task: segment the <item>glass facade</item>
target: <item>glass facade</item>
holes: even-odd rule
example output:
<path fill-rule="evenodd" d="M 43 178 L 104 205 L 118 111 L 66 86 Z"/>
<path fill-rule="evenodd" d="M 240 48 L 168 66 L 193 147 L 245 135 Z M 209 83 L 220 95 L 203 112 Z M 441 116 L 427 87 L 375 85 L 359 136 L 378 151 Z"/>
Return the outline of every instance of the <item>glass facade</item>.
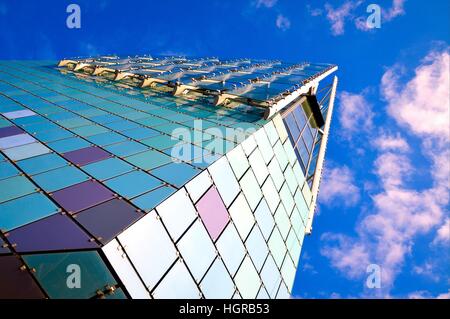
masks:
<path fill-rule="evenodd" d="M 278 96 L 293 87 L 300 89 L 312 78 L 330 70 L 328 65 L 292 64 L 246 60 L 220 61 L 216 59 L 191 60 L 176 58 L 154 59 L 143 57 L 124 60 L 104 58 L 70 62 L 58 69 L 55 62 L 39 61 L 0 61 L 0 268 L 1 298 L 288 298 L 294 281 L 309 212 L 314 206 L 309 181 L 314 174 L 313 164 L 319 152 L 321 132 L 309 124 L 310 120 L 301 107 L 290 107 L 270 118 L 265 118 L 265 109 L 283 101 Z M 256 85 L 254 90 L 239 93 L 233 85 L 245 79 Z M 161 80 L 158 86 L 142 86 L 141 82 L 149 78 Z M 226 94 L 227 101 L 218 106 L 217 85 L 221 94 Z M 180 96 L 174 90 L 174 84 L 187 86 Z M 271 84 L 270 90 L 261 93 L 262 82 Z"/>

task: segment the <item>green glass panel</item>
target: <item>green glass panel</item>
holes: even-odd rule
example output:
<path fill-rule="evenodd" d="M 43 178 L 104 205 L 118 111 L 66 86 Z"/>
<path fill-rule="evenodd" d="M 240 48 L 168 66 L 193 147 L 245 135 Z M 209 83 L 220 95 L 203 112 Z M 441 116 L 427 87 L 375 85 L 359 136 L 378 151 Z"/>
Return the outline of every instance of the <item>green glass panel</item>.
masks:
<path fill-rule="evenodd" d="M 20 176 L 8 178 L 0 181 L 0 202 L 2 202 L 35 192 L 36 188 L 26 177 Z"/>
<path fill-rule="evenodd" d="M 86 252 L 77 252 L 29 255 L 23 257 L 28 266 L 36 270 L 35 275 L 40 284 L 51 298 L 75 299 L 95 297 L 98 290 L 104 291 L 106 286 L 112 286 L 118 284 L 96 251 L 88 251 Z"/>

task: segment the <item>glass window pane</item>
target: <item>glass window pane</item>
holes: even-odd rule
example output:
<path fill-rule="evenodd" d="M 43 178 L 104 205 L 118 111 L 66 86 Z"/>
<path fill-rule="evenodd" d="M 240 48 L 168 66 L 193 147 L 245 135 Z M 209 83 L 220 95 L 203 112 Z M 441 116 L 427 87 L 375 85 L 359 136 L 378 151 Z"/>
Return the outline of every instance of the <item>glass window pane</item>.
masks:
<path fill-rule="evenodd" d="M 231 275 L 234 276 L 245 255 L 245 249 L 243 244 L 233 224 L 228 224 L 228 225 L 217 241 L 216 245 L 222 259 Z"/>
<path fill-rule="evenodd" d="M 181 189 L 174 194 L 165 201 L 159 205 L 156 209 L 169 233 L 175 242 L 176 242 L 197 217 L 197 213 L 187 193 L 184 189 Z"/>
<path fill-rule="evenodd" d="M 149 213 L 118 236 L 119 241 L 149 290 L 151 290 L 177 258 L 176 249 L 160 220 L 157 219 L 155 212 Z"/>
<path fill-rule="evenodd" d="M 252 230 L 245 243 L 246 247 L 255 266 L 258 272 L 260 271 L 267 256 L 268 252 L 268 248 L 263 236 L 258 226 L 255 225 Z"/>
<path fill-rule="evenodd" d="M 229 164 L 225 156 L 221 158 L 214 163 L 208 168 L 208 169 L 219 192 L 226 206 L 228 207 L 237 195 L 239 192 L 239 185 Z"/>
<path fill-rule="evenodd" d="M 255 212 L 255 217 L 265 239 L 268 240 L 269 237 L 275 224 L 272 214 L 265 200 L 263 199 L 258 206 Z"/>
<path fill-rule="evenodd" d="M 221 259 L 217 257 L 215 261 L 203 279 L 200 285 L 202 291 L 206 299 L 229 299 L 233 296 L 234 290 L 234 283 L 227 271 Z"/>
<path fill-rule="evenodd" d="M 124 285 L 126 289 L 132 298 L 139 299 L 150 299 L 150 295 L 145 286 L 138 276 L 125 254 L 123 254 L 123 249 L 116 239 L 114 240 L 102 248 L 109 262 L 112 266 Z"/>
<path fill-rule="evenodd" d="M 175 263 L 175 264 L 169 272 L 158 285 L 153 293 L 153 297 L 157 299 L 197 299 L 201 297 L 200 291 L 198 290 L 197 286 L 192 278 L 183 262 L 179 261 Z"/>
<path fill-rule="evenodd" d="M 259 291 L 260 285 L 260 278 L 253 264 L 248 256 L 244 260 L 235 277 L 235 282 L 237 286 L 241 295 L 245 299 L 254 299 Z"/>
<path fill-rule="evenodd" d="M 247 203 L 247 202 L 243 194 L 240 194 L 230 207 L 229 210 L 230 215 L 242 239 L 245 240 L 249 233 L 255 221 L 251 210 Z"/>
<path fill-rule="evenodd" d="M 205 228 L 199 219 L 197 220 L 182 237 L 177 244 L 177 245 L 182 257 L 196 281 L 199 283 L 216 256 L 215 248 Z"/>
<path fill-rule="evenodd" d="M 242 190 L 249 204 L 252 211 L 255 209 L 259 202 L 262 196 L 262 193 L 255 176 L 252 170 L 250 168 L 245 174 L 242 178 L 239 183 L 240 183 Z"/>

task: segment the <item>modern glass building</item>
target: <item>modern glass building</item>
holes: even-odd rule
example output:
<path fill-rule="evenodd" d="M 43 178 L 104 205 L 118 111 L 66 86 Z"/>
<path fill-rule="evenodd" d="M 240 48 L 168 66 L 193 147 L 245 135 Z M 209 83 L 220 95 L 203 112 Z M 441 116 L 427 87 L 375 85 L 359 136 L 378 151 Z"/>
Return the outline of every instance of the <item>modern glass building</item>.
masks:
<path fill-rule="evenodd" d="M 289 298 L 294 280 L 305 233 L 310 233 L 333 108 L 337 78 L 330 75 L 338 69 L 335 65 L 307 63 L 290 64 L 277 61 L 190 59 L 175 57 L 127 57 L 105 56 L 58 61 L 2 61 L 0 67 L 0 298 Z"/>

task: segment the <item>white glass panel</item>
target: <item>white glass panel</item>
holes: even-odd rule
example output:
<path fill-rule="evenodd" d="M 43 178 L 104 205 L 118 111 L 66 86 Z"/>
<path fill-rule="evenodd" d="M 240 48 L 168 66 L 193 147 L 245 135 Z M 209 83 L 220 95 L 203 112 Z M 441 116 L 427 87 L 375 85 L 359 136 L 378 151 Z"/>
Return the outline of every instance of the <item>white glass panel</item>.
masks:
<path fill-rule="evenodd" d="M 223 200 L 225 205 L 228 207 L 240 191 L 239 185 L 229 164 L 226 157 L 223 157 L 211 165 L 208 169 L 211 175 L 219 193 Z"/>
<path fill-rule="evenodd" d="M 253 212 L 254 208 L 255 209 L 263 195 L 262 194 L 260 187 L 252 170 L 250 168 L 241 179 L 240 182 L 241 187 L 244 194 Z"/>
<path fill-rule="evenodd" d="M 302 192 L 301 193 L 299 189 L 297 189 L 297 191 L 294 195 L 294 200 L 296 204 L 297 208 L 300 213 L 301 217 L 305 224 L 306 224 L 307 218 L 309 213 L 309 209 L 306 204 L 305 200 L 304 200 Z"/>
<path fill-rule="evenodd" d="M 280 190 L 284 182 L 284 176 L 276 158 L 274 157 L 268 166 L 269 173 L 272 178 L 277 190 Z"/>
<path fill-rule="evenodd" d="M 199 299 L 201 295 L 196 284 L 190 275 L 185 265 L 181 261 L 177 261 L 169 272 L 158 285 L 153 293 L 153 297 L 157 299 Z"/>
<path fill-rule="evenodd" d="M 223 261 L 232 276 L 234 276 L 235 273 L 243 259 L 245 254 L 245 249 L 243 244 L 233 224 L 229 224 L 221 235 L 216 243 L 216 245 Z"/>
<path fill-rule="evenodd" d="M 279 284 L 281 281 L 281 275 L 270 253 L 265 263 L 261 272 L 261 277 L 264 285 L 267 291 L 271 298 L 275 298 L 276 294 L 278 290 Z"/>
<path fill-rule="evenodd" d="M 237 287 L 241 295 L 245 299 L 254 299 L 258 293 L 261 283 L 261 281 L 258 274 L 249 257 L 247 256 L 244 260 L 236 275 L 234 279 Z"/>
<path fill-rule="evenodd" d="M 262 185 L 269 173 L 266 165 L 261 154 L 260 150 L 258 148 L 250 155 L 249 160 L 250 164 L 254 173 L 259 184 L 260 185 Z"/>
<path fill-rule="evenodd" d="M 150 299 L 150 294 L 145 287 L 144 283 L 140 279 L 135 271 L 122 248 L 116 239 L 114 239 L 109 243 L 105 246 L 102 249 L 106 257 L 113 268 L 121 280 L 127 290 L 133 299 Z"/>
<path fill-rule="evenodd" d="M 299 240 L 302 242 L 303 240 L 304 235 L 305 231 L 305 226 L 300 214 L 297 209 L 298 208 L 295 208 L 290 218 L 291 219 L 291 223 L 296 234 Z"/>
<path fill-rule="evenodd" d="M 275 224 L 274 219 L 267 204 L 265 200 L 263 199 L 258 206 L 254 214 L 257 222 L 266 241 L 269 237 Z"/>
<path fill-rule="evenodd" d="M 205 228 L 199 219 L 197 220 L 182 237 L 179 241 L 177 245 L 181 255 L 197 282 L 199 282 L 216 256 L 215 248 Z"/>
<path fill-rule="evenodd" d="M 268 164 L 274 155 L 274 153 L 271 145 L 267 137 L 264 129 L 259 129 L 254 135 L 255 139 L 262 154 L 265 164 Z"/>
<path fill-rule="evenodd" d="M 202 291 L 206 299 L 230 299 L 233 295 L 235 290 L 234 283 L 228 273 L 221 259 L 217 258 L 203 279 L 200 285 Z"/>
<path fill-rule="evenodd" d="M 280 166 L 283 172 L 289 162 L 287 157 L 283 146 L 281 142 L 279 140 L 274 146 L 275 157 L 276 157 Z"/>
<path fill-rule="evenodd" d="M 269 178 L 271 177 L 267 178 L 263 186 L 262 187 L 262 191 L 271 211 L 274 212 L 276 211 L 279 201 L 280 203 L 280 198 L 277 190 L 271 178 Z"/>
<path fill-rule="evenodd" d="M 239 179 L 240 179 L 247 169 L 248 169 L 249 165 L 247 158 L 245 154 L 241 145 L 238 145 L 226 155 L 233 170 L 238 180 Z"/>
<path fill-rule="evenodd" d="M 285 259 L 281 268 L 281 271 L 282 277 L 284 281 L 288 287 L 288 290 L 291 291 L 295 279 L 296 269 L 290 257 L 287 256 Z"/>
<path fill-rule="evenodd" d="M 310 189 L 307 183 L 305 183 L 302 189 L 303 196 L 308 207 L 309 207 L 312 199 L 312 194 Z"/>
<path fill-rule="evenodd" d="M 268 248 L 263 236 L 260 231 L 258 226 L 255 225 L 247 239 L 245 245 L 256 268 L 259 272 L 263 265 L 268 253 Z"/>
<path fill-rule="evenodd" d="M 244 140 L 241 144 L 246 155 L 249 156 L 257 146 L 256 142 L 253 136 L 254 135 L 250 135 L 246 140 Z"/>
<path fill-rule="evenodd" d="M 118 236 L 119 241 L 149 290 L 150 291 L 176 259 L 176 250 L 161 222 L 158 220 L 154 211 L 152 211 L 138 221 Z"/>
<path fill-rule="evenodd" d="M 273 256 L 276 263 L 278 267 L 281 267 L 284 258 L 286 253 L 286 248 L 281 235 L 276 226 L 268 242 L 268 244 L 270 251 Z"/>
<path fill-rule="evenodd" d="M 286 243 L 289 253 L 291 257 L 294 262 L 294 265 L 297 266 L 300 257 L 301 249 L 301 245 L 294 232 L 293 228 L 291 228 Z"/>
<path fill-rule="evenodd" d="M 282 202 L 285 207 L 287 214 L 290 216 L 294 207 L 295 203 L 288 186 L 286 182 L 282 187 L 279 194 Z"/>
<path fill-rule="evenodd" d="M 295 194 L 295 192 L 298 186 L 298 183 L 296 179 L 292 169 L 290 165 L 288 165 L 284 173 L 285 179 L 287 183 L 292 194 Z"/>
<path fill-rule="evenodd" d="M 283 145 L 287 158 L 291 165 L 293 165 L 297 159 L 295 152 L 291 143 L 290 140 L 286 140 Z"/>
<path fill-rule="evenodd" d="M 163 222 L 174 241 L 177 241 L 181 235 L 191 224 L 195 219 L 197 215 L 195 208 L 192 203 L 187 193 L 184 189 L 181 189 L 171 196 L 162 203 L 156 209 L 163 221 Z"/>
<path fill-rule="evenodd" d="M 286 287 L 284 283 L 281 283 L 279 290 L 277 294 L 276 299 L 290 299 L 290 294 Z"/>
<path fill-rule="evenodd" d="M 245 240 L 249 233 L 255 221 L 254 217 L 250 208 L 248 205 L 246 200 L 242 192 L 236 199 L 230 207 L 229 210 L 230 215 L 242 239 Z"/>
<path fill-rule="evenodd" d="M 301 186 L 303 185 L 305 181 L 305 177 L 300 167 L 300 165 L 298 161 L 297 160 L 293 167 L 293 171 L 296 179 L 300 187 Z"/>
<path fill-rule="evenodd" d="M 267 136 L 269 140 L 271 145 L 273 146 L 279 138 L 278 135 L 278 133 L 274 125 L 273 121 L 267 123 L 264 127 Z"/>
<path fill-rule="evenodd" d="M 278 207 L 274 216 L 276 224 L 279 229 L 282 236 L 285 241 L 287 237 L 291 226 L 290 220 L 286 213 L 286 211 L 282 203 Z"/>
<path fill-rule="evenodd" d="M 186 184 L 186 188 L 193 201 L 196 202 L 209 188 L 212 184 L 212 181 L 208 173 L 209 172 L 205 170 L 188 183 Z"/>
<path fill-rule="evenodd" d="M 256 298 L 257 299 L 270 299 L 269 295 L 267 293 L 265 288 L 263 287 L 261 287 Z"/>

